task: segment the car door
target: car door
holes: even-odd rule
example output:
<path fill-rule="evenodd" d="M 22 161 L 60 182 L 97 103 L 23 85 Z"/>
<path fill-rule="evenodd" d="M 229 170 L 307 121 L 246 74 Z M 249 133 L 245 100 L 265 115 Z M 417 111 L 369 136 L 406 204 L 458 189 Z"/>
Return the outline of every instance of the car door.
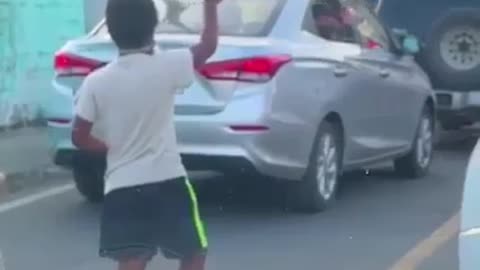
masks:
<path fill-rule="evenodd" d="M 319 44 L 311 50 L 304 48 L 297 53 L 312 56 L 319 62 L 323 63 L 322 68 L 317 71 L 322 74 L 317 82 L 319 86 L 333 89 L 335 96 L 330 107 L 341 115 L 346 135 L 344 159 L 346 164 L 361 163 L 375 158 L 384 153 L 386 145 L 378 141 L 382 134 L 382 130 L 378 123 L 383 121 L 384 115 L 377 103 L 376 98 L 382 94 L 382 88 L 375 85 L 378 84 L 377 75 L 374 70 L 356 59 L 360 59 L 362 53 L 360 39 L 355 35 L 347 39 L 329 39 L 320 35 L 315 31 L 314 20 L 307 14 L 306 18 L 311 18 L 304 23 L 304 34 L 312 44 Z M 319 38 L 310 38 L 315 35 Z"/>
<path fill-rule="evenodd" d="M 425 91 L 419 89 L 420 85 L 418 82 L 417 71 L 417 67 L 413 58 L 408 56 L 399 56 L 392 53 L 379 51 L 376 55 L 372 55 L 371 58 L 378 67 L 378 72 L 382 81 L 385 86 L 384 91 L 385 105 L 388 112 L 388 122 L 384 123 L 388 128 L 388 134 L 393 148 L 404 148 L 409 146 L 417 127 L 418 121 L 425 99 Z"/>
<path fill-rule="evenodd" d="M 354 60 L 360 62 L 364 66 L 372 70 L 376 75 L 376 81 L 375 86 L 378 90 L 377 105 L 382 115 L 378 125 L 380 135 L 379 140 L 383 146 L 384 154 L 391 152 L 400 151 L 409 145 L 411 140 L 412 126 L 414 129 L 417 116 L 412 117 L 418 113 L 418 101 L 416 101 L 419 97 L 412 88 L 413 72 L 414 63 L 403 56 L 393 53 L 392 43 L 387 31 L 381 23 L 376 17 L 375 13 L 365 4 L 363 0 L 350 0 L 349 3 L 362 19 L 356 28 L 362 40 L 363 47 L 361 55 Z"/>

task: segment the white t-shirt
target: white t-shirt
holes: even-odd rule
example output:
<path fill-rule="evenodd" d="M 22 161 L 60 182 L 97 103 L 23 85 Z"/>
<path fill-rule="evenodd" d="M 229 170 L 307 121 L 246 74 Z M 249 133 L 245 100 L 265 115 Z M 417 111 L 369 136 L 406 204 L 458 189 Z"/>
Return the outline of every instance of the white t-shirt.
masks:
<path fill-rule="evenodd" d="M 195 77 L 192 54 L 188 48 L 168 51 L 157 51 L 154 55 L 140 54 L 132 54 L 120 57 L 103 68 L 93 73 L 86 78 L 78 93 L 78 102 L 76 106 L 76 115 L 88 121 L 93 122 L 94 135 L 106 143 L 108 148 L 105 193 L 121 188 L 164 181 L 170 179 L 185 176 L 186 172 L 177 149 L 176 137 L 174 125 L 174 105 L 175 95 L 189 86 Z"/>

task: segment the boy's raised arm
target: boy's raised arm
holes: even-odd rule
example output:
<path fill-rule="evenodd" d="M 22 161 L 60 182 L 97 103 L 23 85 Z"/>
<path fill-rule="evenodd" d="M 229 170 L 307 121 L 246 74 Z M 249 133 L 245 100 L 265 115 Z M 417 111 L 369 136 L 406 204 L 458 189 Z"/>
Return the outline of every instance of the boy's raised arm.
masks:
<path fill-rule="evenodd" d="M 217 9 L 218 5 L 222 0 L 204 0 L 204 29 L 202 33 L 200 42 L 192 47 L 191 50 L 193 56 L 194 68 L 197 69 L 201 67 L 214 53 L 217 47 L 218 43 L 218 37 L 219 33 Z"/>

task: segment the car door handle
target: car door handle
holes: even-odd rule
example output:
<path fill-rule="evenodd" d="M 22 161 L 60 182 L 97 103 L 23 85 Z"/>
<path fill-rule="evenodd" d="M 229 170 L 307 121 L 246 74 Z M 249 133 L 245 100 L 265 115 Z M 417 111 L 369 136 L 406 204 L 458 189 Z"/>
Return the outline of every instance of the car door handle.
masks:
<path fill-rule="evenodd" d="M 379 75 L 380 77 L 385 78 L 389 77 L 390 76 L 390 72 L 388 70 L 384 69 L 382 69 L 381 71 L 380 69 Z"/>
<path fill-rule="evenodd" d="M 346 77 L 348 74 L 348 72 L 346 68 L 340 67 L 336 67 L 334 70 L 334 74 L 335 76 L 340 78 L 342 77 Z"/>

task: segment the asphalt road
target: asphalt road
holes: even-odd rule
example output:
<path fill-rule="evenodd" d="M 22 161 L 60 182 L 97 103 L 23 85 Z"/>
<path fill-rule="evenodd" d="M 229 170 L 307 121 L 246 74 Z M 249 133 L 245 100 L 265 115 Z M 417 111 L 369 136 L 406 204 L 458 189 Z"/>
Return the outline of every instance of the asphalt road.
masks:
<path fill-rule="evenodd" d="M 233 270 L 256 269 L 265 270 L 316 269 L 343 270 L 411 270 L 456 270 L 458 262 L 455 237 L 435 242 L 430 235 L 458 212 L 461 199 L 464 172 L 474 141 L 454 134 L 440 146 L 430 175 L 421 181 L 406 181 L 395 176 L 387 169 L 372 170 L 367 174 L 359 173 L 346 176 L 337 205 L 329 211 L 315 215 L 301 215 L 288 212 L 280 206 L 281 192 L 266 184 L 258 186 L 247 185 L 230 190 L 221 178 L 203 185 L 199 194 L 210 237 L 210 252 L 208 270 Z M 0 204 L 0 270 L 81 270 L 114 269 L 111 262 L 97 257 L 98 222 L 101 207 L 87 204 L 68 184 L 70 180 L 66 179 L 41 188 L 33 188 L 13 196 L 11 200 Z M 150 269 L 175 269 L 175 263 L 157 258 Z M 447 231 L 439 231 L 443 236 Z"/>

